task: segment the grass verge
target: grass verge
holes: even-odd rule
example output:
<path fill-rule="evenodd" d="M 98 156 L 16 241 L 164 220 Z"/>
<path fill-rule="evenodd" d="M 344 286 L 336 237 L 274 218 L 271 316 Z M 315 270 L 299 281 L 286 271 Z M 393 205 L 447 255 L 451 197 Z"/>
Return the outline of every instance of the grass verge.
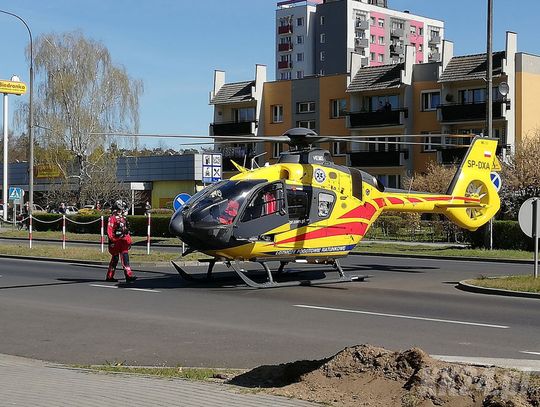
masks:
<path fill-rule="evenodd" d="M 497 277 L 485 277 L 465 281 L 469 284 L 482 287 L 508 290 L 513 291 L 518 291 L 536 293 L 540 293 L 540 278 L 535 278 L 531 275 L 518 275 L 520 276 Z"/>
<path fill-rule="evenodd" d="M 68 245 L 64 251 L 61 246 L 43 245 L 35 244 L 31 250 L 26 242 L 18 244 L 8 244 L 0 245 L 0 254 L 7 255 L 34 257 L 55 258 L 71 260 L 110 261 L 110 255 L 105 247 L 105 253 L 101 253 L 99 246 L 93 247 L 71 247 Z M 133 249 L 129 253 L 131 262 L 136 263 L 149 262 L 153 263 L 158 262 L 168 262 L 172 260 L 187 261 L 196 260 L 206 256 L 198 254 L 191 254 L 181 258 L 180 252 L 167 252 L 155 250 L 151 251 L 149 256 L 144 249 Z"/>
<path fill-rule="evenodd" d="M 375 253 L 402 254 L 449 257 L 470 257 L 488 259 L 506 259 L 529 260 L 533 260 L 533 253 L 524 251 L 514 250 L 494 250 L 478 249 L 460 248 L 453 246 L 427 246 L 402 244 L 370 243 L 364 244 L 361 242 L 354 250 L 355 252 L 370 253 Z"/>
<path fill-rule="evenodd" d="M 237 375 L 245 372 L 245 370 L 237 369 L 194 368 L 178 367 L 142 367 L 126 366 L 119 364 L 108 364 L 104 365 L 78 365 L 74 367 L 87 369 L 105 373 L 121 373 L 147 375 L 163 378 L 177 378 L 200 381 L 227 380 Z"/>

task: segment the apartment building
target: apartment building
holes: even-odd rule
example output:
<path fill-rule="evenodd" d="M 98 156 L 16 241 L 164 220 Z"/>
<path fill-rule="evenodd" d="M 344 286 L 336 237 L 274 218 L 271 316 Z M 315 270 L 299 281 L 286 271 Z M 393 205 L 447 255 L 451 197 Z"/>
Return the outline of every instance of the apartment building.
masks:
<path fill-rule="evenodd" d="M 351 55 L 356 54 L 360 55 L 361 66 L 376 66 L 403 62 L 405 46 L 415 47 L 416 63 L 440 61 L 442 39 L 444 39 L 444 22 L 435 19 L 414 15 L 407 11 L 398 11 L 389 9 L 386 1 L 366 0 L 337 0 L 299 1 L 290 0 L 277 3 L 276 20 L 276 79 L 282 80 L 299 79 L 305 76 L 348 73 L 351 65 Z"/>
<path fill-rule="evenodd" d="M 213 89 L 210 93 L 210 104 L 214 106 L 214 115 L 213 120 L 209 127 L 209 136 L 216 136 L 216 142 L 220 141 L 219 136 L 256 136 L 259 132 L 259 123 L 262 106 L 263 87 L 266 80 L 266 65 L 256 65 L 255 74 L 255 79 L 232 83 L 226 83 L 224 71 L 218 70 L 214 71 L 214 84 Z M 243 165 L 249 165 L 251 161 L 258 153 L 257 147 L 262 144 L 254 142 L 239 142 L 235 143 L 222 143 L 216 144 L 217 150 L 222 153 L 224 178 L 230 176 L 236 169 L 231 159 Z"/>

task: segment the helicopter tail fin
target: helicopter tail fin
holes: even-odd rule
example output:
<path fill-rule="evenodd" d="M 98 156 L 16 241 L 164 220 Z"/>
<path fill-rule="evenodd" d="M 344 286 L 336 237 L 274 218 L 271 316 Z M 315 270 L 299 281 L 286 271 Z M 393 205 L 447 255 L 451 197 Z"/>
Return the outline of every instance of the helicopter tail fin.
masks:
<path fill-rule="evenodd" d="M 472 142 L 463 160 L 448 189 L 447 195 L 454 197 L 465 197 L 478 200 L 478 206 L 456 205 L 451 203 L 436 205 L 444 210 L 444 214 L 457 225 L 470 230 L 475 230 L 489 221 L 500 210 L 500 199 L 490 176 L 492 170 L 498 166 L 498 161 L 496 156 L 497 140 L 489 138 L 475 137 Z"/>

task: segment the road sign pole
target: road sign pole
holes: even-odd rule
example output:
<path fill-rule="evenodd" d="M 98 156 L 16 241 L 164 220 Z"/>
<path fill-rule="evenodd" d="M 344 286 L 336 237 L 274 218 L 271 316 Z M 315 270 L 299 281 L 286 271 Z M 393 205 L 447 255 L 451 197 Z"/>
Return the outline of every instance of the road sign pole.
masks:
<path fill-rule="evenodd" d="M 8 199 L 8 94 L 4 94 L 3 101 L 3 215 L 4 221 L 7 221 Z"/>
<path fill-rule="evenodd" d="M 538 253 L 539 249 L 538 244 L 538 203 L 539 199 L 537 198 L 533 200 L 532 205 L 533 212 L 532 217 L 533 220 L 532 225 L 532 234 L 534 242 L 534 275 L 535 279 L 538 278 Z"/>

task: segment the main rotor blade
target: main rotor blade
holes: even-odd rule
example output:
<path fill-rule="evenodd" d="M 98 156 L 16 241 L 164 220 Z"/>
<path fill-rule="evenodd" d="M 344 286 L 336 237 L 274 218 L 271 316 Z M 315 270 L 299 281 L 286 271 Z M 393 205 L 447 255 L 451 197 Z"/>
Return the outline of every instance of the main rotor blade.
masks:
<path fill-rule="evenodd" d="M 123 137 L 131 137 L 154 138 L 177 138 L 200 139 L 207 139 L 211 140 L 216 139 L 222 139 L 234 141 L 237 140 L 241 142 L 258 141 L 263 141 L 288 142 L 290 141 L 289 137 L 283 136 L 234 136 L 216 135 L 212 136 L 206 135 L 170 134 L 135 133 L 119 132 L 95 132 L 88 134 L 95 135 Z"/>

